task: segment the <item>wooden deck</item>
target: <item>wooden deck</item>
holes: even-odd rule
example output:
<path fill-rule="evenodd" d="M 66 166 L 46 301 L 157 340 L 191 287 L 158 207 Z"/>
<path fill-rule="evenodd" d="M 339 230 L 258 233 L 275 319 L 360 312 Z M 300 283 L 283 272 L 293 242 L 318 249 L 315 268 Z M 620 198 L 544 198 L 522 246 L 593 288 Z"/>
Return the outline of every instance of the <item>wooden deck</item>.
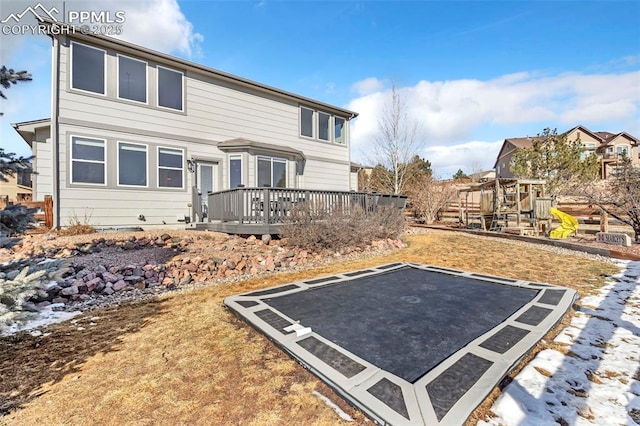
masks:
<path fill-rule="evenodd" d="M 301 203 L 308 203 L 314 209 L 322 209 L 326 211 L 347 213 L 357 206 L 361 208 L 366 212 L 371 212 L 380 206 L 389 205 L 402 209 L 406 206 L 406 196 L 399 195 L 338 191 L 307 190 L 287 188 L 236 188 L 234 189 L 210 193 L 208 197 L 208 210 L 205 220 L 191 223 L 189 229 L 208 230 L 233 234 L 278 234 L 290 213 L 292 209 Z"/>

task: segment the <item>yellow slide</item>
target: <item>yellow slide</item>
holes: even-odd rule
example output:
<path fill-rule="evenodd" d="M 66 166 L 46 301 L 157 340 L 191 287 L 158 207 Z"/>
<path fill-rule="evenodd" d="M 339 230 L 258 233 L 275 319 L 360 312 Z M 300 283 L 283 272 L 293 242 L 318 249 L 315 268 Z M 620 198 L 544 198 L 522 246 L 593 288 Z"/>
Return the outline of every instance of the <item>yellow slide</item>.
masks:
<path fill-rule="evenodd" d="M 564 239 L 573 233 L 577 232 L 578 226 L 578 222 L 576 218 L 555 208 L 551 207 L 550 211 L 561 223 L 559 227 L 551 231 L 549 235 L 551 239 Z"/>

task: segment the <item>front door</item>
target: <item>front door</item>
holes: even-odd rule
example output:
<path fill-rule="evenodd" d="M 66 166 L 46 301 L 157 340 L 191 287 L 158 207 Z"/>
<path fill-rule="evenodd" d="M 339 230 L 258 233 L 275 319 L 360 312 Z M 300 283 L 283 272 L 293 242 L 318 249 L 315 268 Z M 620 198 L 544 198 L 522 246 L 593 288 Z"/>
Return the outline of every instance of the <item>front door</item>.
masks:
<path fill-rule="evenodd" d="M 202 210 L 202 219 L 208 217 L 208 194 L 216 190 L 217 186 L 217 178 L 216 180 L 218 164 L 213 162 L 198 161 L 196 171 L 196 184 L 198 192 L 200 195 Z"/>

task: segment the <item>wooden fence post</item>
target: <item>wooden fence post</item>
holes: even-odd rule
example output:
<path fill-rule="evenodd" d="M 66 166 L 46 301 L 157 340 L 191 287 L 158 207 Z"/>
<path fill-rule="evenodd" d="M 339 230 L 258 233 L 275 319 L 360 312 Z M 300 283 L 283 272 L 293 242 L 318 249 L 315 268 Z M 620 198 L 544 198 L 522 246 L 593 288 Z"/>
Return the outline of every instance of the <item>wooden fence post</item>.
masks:
<path fill-rule="evenodd" d="M 600 215 L 600 231 L 603 232 L 608 232 L 608 216 L 605 210 L 601 208 Z"/>
<path fill-rule="evenodd" d="M 45 220 L 45 227 L 49 229 L 53 228 L 53 200 L 52 196 L 46 194 L 44 202 Z"/>

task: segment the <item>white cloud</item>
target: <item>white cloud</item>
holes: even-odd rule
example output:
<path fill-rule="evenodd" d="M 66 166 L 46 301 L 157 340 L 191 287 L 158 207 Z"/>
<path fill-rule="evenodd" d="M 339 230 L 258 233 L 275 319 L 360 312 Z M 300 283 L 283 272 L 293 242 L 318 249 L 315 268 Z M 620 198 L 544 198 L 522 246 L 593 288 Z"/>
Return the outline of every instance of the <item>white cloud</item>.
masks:
<path fill-rule="evenodd" d="M 125 21 L 123 25 L 123 33 L 118 37 L 141 46 L 167 53 L 178 53 L 188 57 L 201 57 L 201 45 L 204 40 L 203 35 L 194 31 L 193 24 L 187 20 L 176 0 L 140 0 L 133 2 L 128 0 L 106 1 L 92 1 L 83 3 L 83 9 L 109 10 L 116 11 L 121 10 L 125 12 Z"/>
<path fill-rule="evenodd" d="M 116 37 L 160 52 L 178 54 L 189 58 L 201 56 L 201 46 L 204 40 L 203 35 L 194 31 L 193 23 L 189 22 L 181 10 L 177 0 L 114 0 L 106 2 L 102 0 L 66 0 L 64 7 L 62 1 L 42 0 L 46 8 L 55 7 L 59 12 L 56 18 L 60 20 L 69 18 L 68 11 L 79 11 L 110 12 L 111 17 L 115 16 L 116 11 L 124 11 L 125 21 L 122 25 L 123 33 Z M 27 36 L 20 36 L 8 35 L 3 37 L 3 41 L 0 45 L 0 52 L 4 58 L 11 56 L 23 45 Z M 0 19 L 10 12 L 19 12 L 32 3 L 27 1 L 16 1 L 2 6 Z M 26 23 L 35 24 L 35 19 L 30 15 L 25 15 Z M 66 17 L 62 13 L 63 9 L 67 11 Z M 79 22 L 70 22 L 76 26 Z"/>
<path fill-rule="evenodd" d="M 445 179 L 450 178 L 458 169 L 462 169 L 466 174 L 492 169 L 498 153 L 502 145 L 503 140 L 493 142 L 473 141 L 449 146 L 441 145 L 433 146 L 429 146 L 423 149 L 421 156 L 429 160 L 432 164 L 432 168 L 437 177 Z"/>
<path fill-rule="evenodd" d="M 351 86 L 351 90 L 361 96 L 367 95 L 374 92 L 381 90 L 384 86 L 383 82 L 374 77 L 370 77 L 355 83 Z"/>
<path fill-rule="evenodd" d="M 398 88 L 404 100 L 409 117 L 420 124 L 419 136 L 426 144 L 426 157 L 438 168 L 448 171 L 455 167 L 454 172 L 469 162 L 472 155 L 481 155 L 480 163 L 491 167 L 497 153 L 494 142 L 466 142 L 472 139 L 487 141 L 536 133 L 547 127 L 563 130 L 581 124 L 599 130 L 621 131 L 626 130 L 631 132 L 636 129 L 609 127 L 639 121 L 640 97 L 640 71 L 613 74 L 591 74 L 567 73 L 549 76 L 526 72 L 506 75 L 490 80 L 421 81 L 414 86 Z M 390 97 L 389 89 L 371 92 L 352 100 L 347 107 L 360 113 L 351 130 L 352 151 L 355 161 L 363 161 L 370 142 L 375 136 L 380 113 Z M 477 143 L 492 144 L 491 149 L 487 146 L 470 149 Z M 529 129 L 523 134 L 513 132 L 525 128 Z M 368 87 L 360 81 L 354 87 Z M 380 82 L 375 77 L 363 81 Z"/>

